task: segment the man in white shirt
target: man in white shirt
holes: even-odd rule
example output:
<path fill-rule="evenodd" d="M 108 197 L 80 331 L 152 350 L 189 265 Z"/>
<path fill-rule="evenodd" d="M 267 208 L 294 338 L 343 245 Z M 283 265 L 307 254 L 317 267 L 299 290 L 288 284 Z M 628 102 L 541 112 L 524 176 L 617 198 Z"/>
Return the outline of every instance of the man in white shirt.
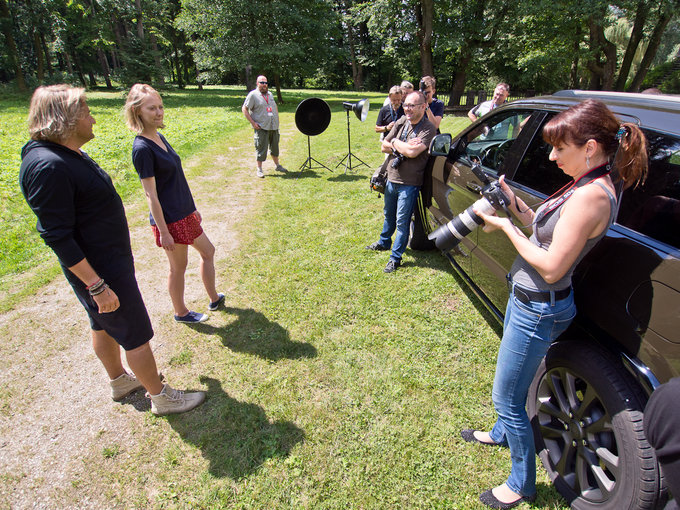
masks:
<path fill-rule="evenodd" d="M 502 82 L 497 84 L 492 99 L 488 101 L 485 101 L 472 108 L 467 114 L 471 121 L 473 122 L 497 107 L 500 106 L 506 101 L 510 91 L 510 86 L 506 83 Z"/>

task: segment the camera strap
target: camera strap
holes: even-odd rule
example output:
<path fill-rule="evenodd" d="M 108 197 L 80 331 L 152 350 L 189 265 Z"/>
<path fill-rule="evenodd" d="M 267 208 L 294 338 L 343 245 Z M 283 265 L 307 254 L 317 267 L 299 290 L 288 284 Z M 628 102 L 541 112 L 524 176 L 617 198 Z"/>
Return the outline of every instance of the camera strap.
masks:
<path fill-rule="evenodd" d="M 568 183 L 552 195 L 540 203 L 539 207 L 555 197 L 557 199 L 545 209 L 535 218 L 533 222 L 522 227 L 533 226 L 562 205 L 570 198 L 577 189 L 578 184 L 585 180 L 581 186 L 585 185 L 601 177 L 610 173 L 611 169 L 611 165 L 607 163 L 591 170 L 576 181 Z M 519 210 L 515 196 L 515 207 Z"/>
<path fill-rule="evenodd" d="M 410 125 L 411 131 L 416 137 L 422 126 L 421 125 L 426 116 L 422 116 L 424 117 L 414 126 L 408 120 L 404 124 L 404 128 L 401 133 L 399 139 L 405 143 L 408 139 L 409 133 L 408 129 Z"/>

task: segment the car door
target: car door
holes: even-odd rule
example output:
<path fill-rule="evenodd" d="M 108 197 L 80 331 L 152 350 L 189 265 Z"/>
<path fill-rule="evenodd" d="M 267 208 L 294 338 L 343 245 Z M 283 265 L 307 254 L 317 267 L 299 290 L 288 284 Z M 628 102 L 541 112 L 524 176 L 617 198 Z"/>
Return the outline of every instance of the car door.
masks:
<path fill-rule="evenodd" d="M 619 210 L 616 222 L 607 235 L 579 265 L 573 279 L 580 320 L 594 324 L 621 345 L 628 354 L 637 357 L 652 370 L 661 383 L 680 374 L 680 255 L 680 137 L 644 129 L 649 147 L 649 171 L 645 183 L 625 189 L 619 200 Z"/>
<path fill-rule="evenodd" d="M 510 120 L 517 125 L 516 136 L 504 145 L 499 146 L 501 151 L 508 145 L 512 145 L 510 149 L 499 158 L 494 152 L 497 148 L 485 146 L 486 140 L 470 140 L 466 153 L 468 158 L 472 158 L 475 152 L 481 153 L 482 167 L 492 180 L 506 174 L 506 181 L 517 195 L 531 206 L 536 206 L 546 197 L 568 180 L 555 164 L 548 159 L 550 149 L 540 136 L 541 128 L 552 114 L 541 110 L 518 110 L 511 111 L 515 118 Z M 508 296 L 505 278 L 517 254 L 512 244 L 505 235 L 498 232 L 486 233 L 481 229 L 477 229 L 469 235 L 473 244 L 470 254 L 469 267 L 469 276 L 483 292 L 496 312 L 501 315 L 504 311 Z M 458 184 L 458 188 L 464 187 L 470 189 L 469 204 L 479 198 L 478 192 L 481 187 L 473 182 L 471 177 Z M 468 165 L 460 175 L 471 175 Z M 505 119 L 491 118 L 488 122 L 494 121 L 506 122 Z M 525 234 L 530 235 L 530 228 L 524 228 Z M 500 215 L 506 214 L 499 210 Z"/>

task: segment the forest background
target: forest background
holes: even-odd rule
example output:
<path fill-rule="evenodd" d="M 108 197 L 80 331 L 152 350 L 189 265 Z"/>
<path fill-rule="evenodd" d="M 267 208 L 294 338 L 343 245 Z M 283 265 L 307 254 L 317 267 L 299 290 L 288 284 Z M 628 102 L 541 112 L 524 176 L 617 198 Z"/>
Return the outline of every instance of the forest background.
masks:
<path fill-rule="evenodd" d="M 680 92 L 680 73 L 676 68 L 680 40 L 678 0 L 557 0 L 437 0 L 285 0 L 0 0 L 0 88 L 30 90 L 38 84 L 68 82 L 90 88 L 126 86 L 138 81 L 167 85 L 244 84 L 251 89 L 256 75 L 266 73 L 281 102 L 281 88 L 385 91 L 403 78 L 416 82 L 423 74 L 438 77 L 438 96 L 451 106 L 458 105 L 467 90 L 492 89 L 497 79 L 510 83 L 514 93 L 529 95 L 569 88 L 637 91 L 654 85 L 667 93 Z"/>

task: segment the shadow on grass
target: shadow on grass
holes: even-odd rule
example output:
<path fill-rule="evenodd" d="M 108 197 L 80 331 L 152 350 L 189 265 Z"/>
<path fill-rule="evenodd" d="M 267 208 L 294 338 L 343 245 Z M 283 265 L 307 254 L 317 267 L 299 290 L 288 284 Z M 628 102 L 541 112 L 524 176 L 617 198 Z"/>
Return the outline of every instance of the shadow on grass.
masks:
<path fill-rule="evenodd" d="M 328 181 L 339 182 L 351 182 L 355 181 L 366 180 L 366 181 L 370 180 L 370 176 L 363 175 L 354 173 L 344 173 L 344 172 L 333 176 L 333 177 L 328 178 Z"/>
<path fill-rule="evenodd" d="M 290 170 L 284 174 L 272 174 L 271 177 L 276 177 L 284 179 L 290 179 L 294 180 L 300 178 L 320 178 L 321 174 L 317 172 L 312 169 L 306 169 L 302 170 L 296 169 L 298 170 Z"/>
<path fill-rule="evenodd" d="M 287 330 L 275 322 L 271 321 L 263 314 L 252 309 L 225 307 L 224 309 L 227 313 L 238 316 L 236 320 L 223 327 L 215 327 L 206 323 L 202 323 L 191 326 L 198 332 L 217 335 L 221 338 L 223 345 L 233 351 L 252 354 L 268 360 L 275 361 L 286 359 L 312 358 L 317 356 L 317 349 L 308 343 L 292 341 Z"/>
<path fill-rule="evenodd" d="M 168 422 L 183 440 L 200 448 L 202 454 L 209 462 L 208 470 L 213 476 L 221 478 L 226 477 L 237 480 L 252 474 L 269 458 L 287 458 L 294 446 L 305 439 L 304 431 L 291 422 L 285 421 L 270 422 L 263 408 L 257 405 L 238 401 L 227 394 L 217 379 L 201 376 L 200 381 L 207 386 L 207 399 L 197 410 L 185 414 L 168 416 Z"/>
<path fill-rule="evenodd" d="M 411 266 L 429 268 L 443 271 L 452 274 L 458 285 L 479 313 L 499 337 L 502 336 L 503 327 L 496 318 L 472 289 L 457 272 L 439 250 L 426 251 L 410 250 L 414 258 L 413 262 L 409 261 L 402 264 L 402 268 Z"/>

